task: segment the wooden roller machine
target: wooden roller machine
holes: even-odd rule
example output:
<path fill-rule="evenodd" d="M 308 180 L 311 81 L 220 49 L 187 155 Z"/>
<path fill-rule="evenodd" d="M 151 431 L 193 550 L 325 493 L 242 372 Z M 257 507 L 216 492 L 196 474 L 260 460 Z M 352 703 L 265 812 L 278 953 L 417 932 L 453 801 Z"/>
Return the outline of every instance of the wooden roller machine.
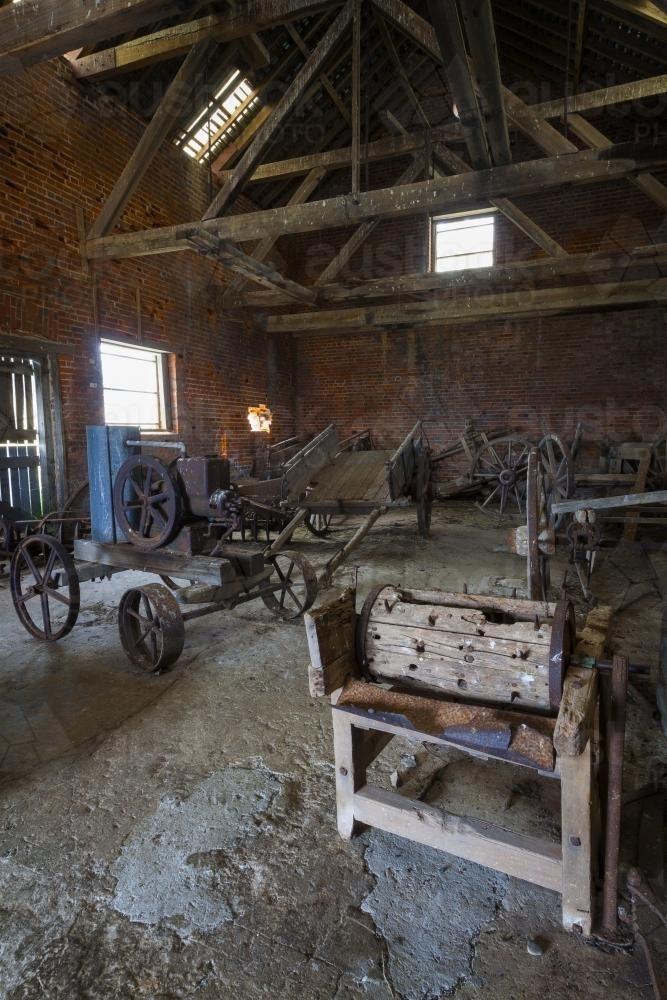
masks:
<path fill-rule="evenodd" d="M 311 662 L 309 673 L 311 696 L 332 695 L 338 826 L 341 837 L 350 838 L 358 824 L 376 827 L 454 854 L 561 893 L 563 926 L 589 936 L 593 917 L 593 879 L 597 863 L 599 830 L 596 722 L 599 705 L 598 669 L 591 665 L 603 652 L 611 611 L 600 607 L 591 612 L 578 642 L 573 607 L 567 602 L 528 601 L 384 586 L 371 592 L 357 617 L 354 592 L 349 590 L 332 602 L 305 615 Z M 562 826 L 561 843 L 509 832 L 491 823 L 448 814 L 420 801 L 367 784 L 366 769 L 394 736 L 442 747 L 454 747 L 484 759 L 510 762 L 561 782 Z"/>

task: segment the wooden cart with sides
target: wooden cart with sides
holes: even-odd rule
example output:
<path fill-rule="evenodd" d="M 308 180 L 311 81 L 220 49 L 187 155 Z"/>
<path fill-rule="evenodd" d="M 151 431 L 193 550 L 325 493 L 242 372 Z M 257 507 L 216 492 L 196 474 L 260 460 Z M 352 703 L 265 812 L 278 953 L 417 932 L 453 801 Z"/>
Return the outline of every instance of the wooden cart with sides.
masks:
<path fill-rule="evenodd" d="M 575 622 L 571 605 L 437 592 L 408 591 L 389 586 L 372 591 L 357 617 L 353 590 L 305 615 L 310 655 L 310 692 L 313 697 L 331 696 L 333 720 L 338 829 L 342 837 L 349 839 L 360 825 L 372 826 L 453 854 L 561 893 L 564 928 L 590 936 L 593 922 L 593 880 L 597 865 L 600 828 L 597 788 L 595 723 L 599 707 L 598 670 L 575 665 Z M 561 782 L 561 843 L 508 831 L 495 823 L 450 814 L 425 803 L 369 784 L 366 769 L 395 736 L 440 747 L 453 747 L 483 759 L 516 764 Z"/>

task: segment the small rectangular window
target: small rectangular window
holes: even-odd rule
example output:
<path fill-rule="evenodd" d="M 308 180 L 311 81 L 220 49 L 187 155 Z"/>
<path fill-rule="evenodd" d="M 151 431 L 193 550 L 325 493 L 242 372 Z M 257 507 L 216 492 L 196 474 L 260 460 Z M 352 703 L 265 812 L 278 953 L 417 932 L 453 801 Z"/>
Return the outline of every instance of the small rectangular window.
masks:
<path fill-rule="evenodd" d="M 481 267 L 494 266 L 494 234 L 495 212 L 484 212 L 471 214 L 434 218 L 432 224 L 432 267 L 435 272 L 449 272 Z"/>
<path fill-rule="evenodd" d="M 205 163 L 225 146 L 235 132 L 246 124 L 260 108 L 260 102 L 250 82 L 242 76 L 239 70 L 233 70 L 228 76 L 209 102 L 175 139 L 175 144 L 179 147 L 191 158 Z"/>
<path fill-rule="evenodd" d="M 101 357 L 105 420 L 106 424 L 138 426 L 144 430 L 161 431 L 171 431 L 169 397 L 168 356 L 165 352 L 142 348 L 117 342 L 102 340 L 101 345 Z"/>

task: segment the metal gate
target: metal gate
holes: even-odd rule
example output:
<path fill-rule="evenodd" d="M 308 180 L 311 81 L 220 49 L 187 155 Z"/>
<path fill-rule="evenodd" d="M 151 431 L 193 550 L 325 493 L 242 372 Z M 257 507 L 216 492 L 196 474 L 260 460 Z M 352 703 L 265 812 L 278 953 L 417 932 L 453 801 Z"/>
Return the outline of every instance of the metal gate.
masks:
<path fill-rule="evenodd" d="M 47 492 L 44 418 L 40 362 L 34 359 L 12 357 L 0 355 L 0 503 L 10 505 L 34 517 L 43 516 Z"/>

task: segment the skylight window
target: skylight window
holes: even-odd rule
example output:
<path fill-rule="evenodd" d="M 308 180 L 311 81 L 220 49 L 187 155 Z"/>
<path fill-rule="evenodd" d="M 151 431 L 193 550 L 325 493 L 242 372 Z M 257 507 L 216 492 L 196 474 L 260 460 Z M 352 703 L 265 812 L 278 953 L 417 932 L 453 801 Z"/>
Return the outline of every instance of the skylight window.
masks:
<path fill-rule="evenodd" d="M 463 215 L 435 218 L 432 223 L 432 269 L 437 272 L 457 271 L 474 268 L 492 266 L 494 262 L 494 229 L 495 213 L 484 212 Z"/>
<path fill-rule="evenodd" d="M 209 103 L 179 136 L 174 141 L 191 158 L 201 162 L 207 162 L 213 154 L 225 146 L 244 122 L 255 114 L 260 102 L 250 82 L 242 76 L 240 70 L 234 70 L 227 78 Z"/>

